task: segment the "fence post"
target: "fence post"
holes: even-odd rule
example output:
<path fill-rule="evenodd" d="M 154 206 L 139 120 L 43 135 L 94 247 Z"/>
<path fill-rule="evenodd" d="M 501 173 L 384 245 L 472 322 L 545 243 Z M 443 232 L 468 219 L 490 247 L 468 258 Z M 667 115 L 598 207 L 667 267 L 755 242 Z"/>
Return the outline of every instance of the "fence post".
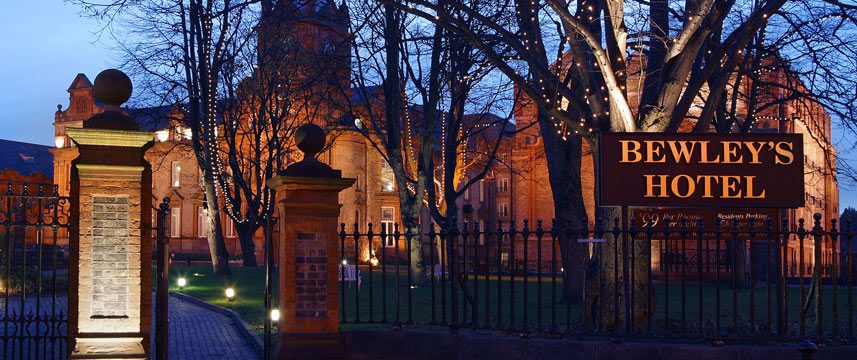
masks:
<path fill-rule="evenodd" d="M 156 316 L 155 347 L 157 360 L 166 360 L 169 358 L 168 353 L 168 340 L 169 322 L 168 318 L 169 274 L 169 248 L 170 208 L 169 206 L 170 198 L 164 198 L 157 213 L 157 259 Z"/>
<path fill-rule="evenodd" d="M 323 148 L 326 142 L 324 130 L 315 125 L 306 123 L 295 132 L 295 142 L 298 148 L 305 153 L 303 160 L 292 165 L 267 182 L 268 186 L 276 191 L 280 216 L 279 221 L 280 230 L 277 253 L 279 268 L 279 290 L 278 305 L 281 316 L 278 329 L 278 342 L 275 348 L 275 358 L 280 359 L 346 359 L 345 347 L 338 331 L 339 312 L 338 269 L 340 262 L 340 244 L 337 226 L 341 204 L 337 203 L 339 192 L 351 186 L 356 179 L 342 177 L 340 172 L 315 159 L 315 155 Z"/>
<path fill-rule="evenodd" d="M 73 350 L 70 358 L 84 358 L 95 354 L 104 358 L 151 357 L 150 350 L 152 283 L 151 264 L 152 178 L 150 165 L 144 158 L 145 152 L 154 141 L 154 133 L 138 131 L 138 124 L 122 112 L 120 107 L 131 95 L 132 85 L 127 75 L 117 70 L 105 70 L 96 77 L 94 87 L 95 95 L 105 104 L 103 113 L 97 114 L 83 122 L 83 128 L 68 128 L 67 133 L 78 147 L 79 157 L 72 162 L 70 172 L 70 209 L 69 340 Z"/>
<path fill-rule="evenodd" d="M 800 343 L 798 349 L 801 355 L 801 360 L 812 360 L 815 352 L 818 348 L 816 344 L 809 340 L 805 340 Z"/>

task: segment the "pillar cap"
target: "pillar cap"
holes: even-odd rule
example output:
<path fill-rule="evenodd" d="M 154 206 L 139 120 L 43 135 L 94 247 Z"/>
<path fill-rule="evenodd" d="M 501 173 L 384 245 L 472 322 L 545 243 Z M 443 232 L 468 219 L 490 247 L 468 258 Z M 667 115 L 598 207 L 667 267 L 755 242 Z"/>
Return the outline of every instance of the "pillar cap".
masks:
<path fill-rule="evenodd" d="M 290 190 L 307 190 L 330 191 L 340 191 L 352 186 L 356 179 L 354 178 L 339 178 L 319 177 L 291 176 L 279 175 L 270 179 L 266 182 L 267 186 L 277 191 Z"/>
<path fill-rule="evenodd" d="M 114 146 L 119 147 L 142 147 L 153 141 L 153 134 L 150 132 L 121 130 L 90 128 L 66 128 L 66 131 L 69 136 L 76 144 L 82 145 Z"/>

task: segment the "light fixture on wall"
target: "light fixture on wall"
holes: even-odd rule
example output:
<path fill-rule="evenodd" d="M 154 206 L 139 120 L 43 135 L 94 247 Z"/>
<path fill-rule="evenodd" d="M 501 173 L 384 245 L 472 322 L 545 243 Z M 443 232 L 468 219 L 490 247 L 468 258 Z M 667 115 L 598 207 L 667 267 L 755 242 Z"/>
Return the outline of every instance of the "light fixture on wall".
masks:
<path fill-rule="evenodd" d="M 157 140 L 161 142 L 167 141 L 169 137 L 169 130 L 161 130 L 156 132 Z"/>
<path fill-rule="evenodd" d="M 61 148 L 64 146 L 65 142 L 65 137 L 63 136 L 55 136 L 55 144 L 56 148 Z"/>

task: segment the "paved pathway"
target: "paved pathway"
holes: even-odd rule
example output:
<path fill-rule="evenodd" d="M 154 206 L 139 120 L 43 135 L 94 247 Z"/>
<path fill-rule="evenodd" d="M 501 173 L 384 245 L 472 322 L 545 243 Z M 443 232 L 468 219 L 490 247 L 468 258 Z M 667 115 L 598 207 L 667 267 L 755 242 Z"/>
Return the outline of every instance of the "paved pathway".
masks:
<path fill-rule="evenodd" d="M 170 318 L 169 351 L 169 359 L 258 359 L 257 353 L 240 329 L 242 325 L 234 322 L 231 318 L 223 314 L 180 299 L 174 296 L 170 296 L 169 308 Z"/>
<path fill-rule="evenodd" d="M 258 356 L 251 344 L 241 331 L 241 325 L 228 316 L 170 295 L 169 309 L 170 313 L 170 334 L 169 345 L 170 359 L 258 359 Z M 36 344 L 28 341 L 22 350 L 18 342 L 10 343 L 7 348 L 0 341 L 0 359 L 27 359 L 34 355 Z M 20 311 L 20 298 L 9 298 L 9 315 L 15 317 Z M 65 316 L 67 309 L 67 297 L 57 297 L 57 314 L 61 311 Z M 25 302 L 25 313 L 35 310 L 36 298 L 28 298 Z M 50 298 L 42 298 L 41 312 L 50 311 L 51 307 Z M 5 315 L 5 299 L 0 299 L 0 319 Z M 32 323 L 28 325 L 28 334 L 35 334 L 36 324 Z M 2 320 L 0 320 L 0 336 L 5 332 Z M 9 326 L 10 336 L 15 333 L 14 326 Z M 152 347 L 154 355 L 154 330 L 153 328 Z M 58 330 L 65 336 L 65 326 Z M 39 349 L 44 347 L 44 342 L 40 342 Z M 61 353 L 58 347 L 55 353 Z M 43 348 L 38 352 L 41 356 Z"/>

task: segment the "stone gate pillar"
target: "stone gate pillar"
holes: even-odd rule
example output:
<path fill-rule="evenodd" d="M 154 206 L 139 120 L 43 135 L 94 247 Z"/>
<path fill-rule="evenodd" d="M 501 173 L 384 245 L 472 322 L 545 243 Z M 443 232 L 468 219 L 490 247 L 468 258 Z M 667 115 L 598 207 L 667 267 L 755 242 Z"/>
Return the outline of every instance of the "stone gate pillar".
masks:
<path fill-rule="evenodd" d="M 83 128 L 67 129 L 69 136 L 79 148 L 79 157 L 71 162 L 70 207 L 69 342 L 72 349 L 71 359 L 103 358 L 120 359 L 148 359 L 151 322 L 151 293 L 152 289 L 151 260 L 152 184 L 151 167 L 142 157 L 153 141 L 153 133 L 138 131 L 138 124 L 122 113 L 119 106 L 129 98 L 132 90 L 130 79 L 119 70 L 105 70 L 95 78 L 94 88 L 96 95 L 105 105 L 105 111 L 83 122 Z"/>
<path fill-rule="evenodd" d="M 277 359 L 346 359 L 344 344 L 338 331 L 339 305 L 338 290 L 339 238 L 337 234 L 337 223 L 341 205 L 338 201 L 338 193 L 352 185 L 356 179 L 342 177 L 340 172 L 315 159 L 315 155 L 322 149 L 325 143 L 325 132 L 316 125 L 308 124 L 300 127 L 295 134 L 296 145 L 305 153 L 303 160 L 290 166 L 268 182 L 268 186 L 276 190 L 279 216 L 280 235 L 277 252 L 279 268 L 279 338 L 275 353 Z"/>

